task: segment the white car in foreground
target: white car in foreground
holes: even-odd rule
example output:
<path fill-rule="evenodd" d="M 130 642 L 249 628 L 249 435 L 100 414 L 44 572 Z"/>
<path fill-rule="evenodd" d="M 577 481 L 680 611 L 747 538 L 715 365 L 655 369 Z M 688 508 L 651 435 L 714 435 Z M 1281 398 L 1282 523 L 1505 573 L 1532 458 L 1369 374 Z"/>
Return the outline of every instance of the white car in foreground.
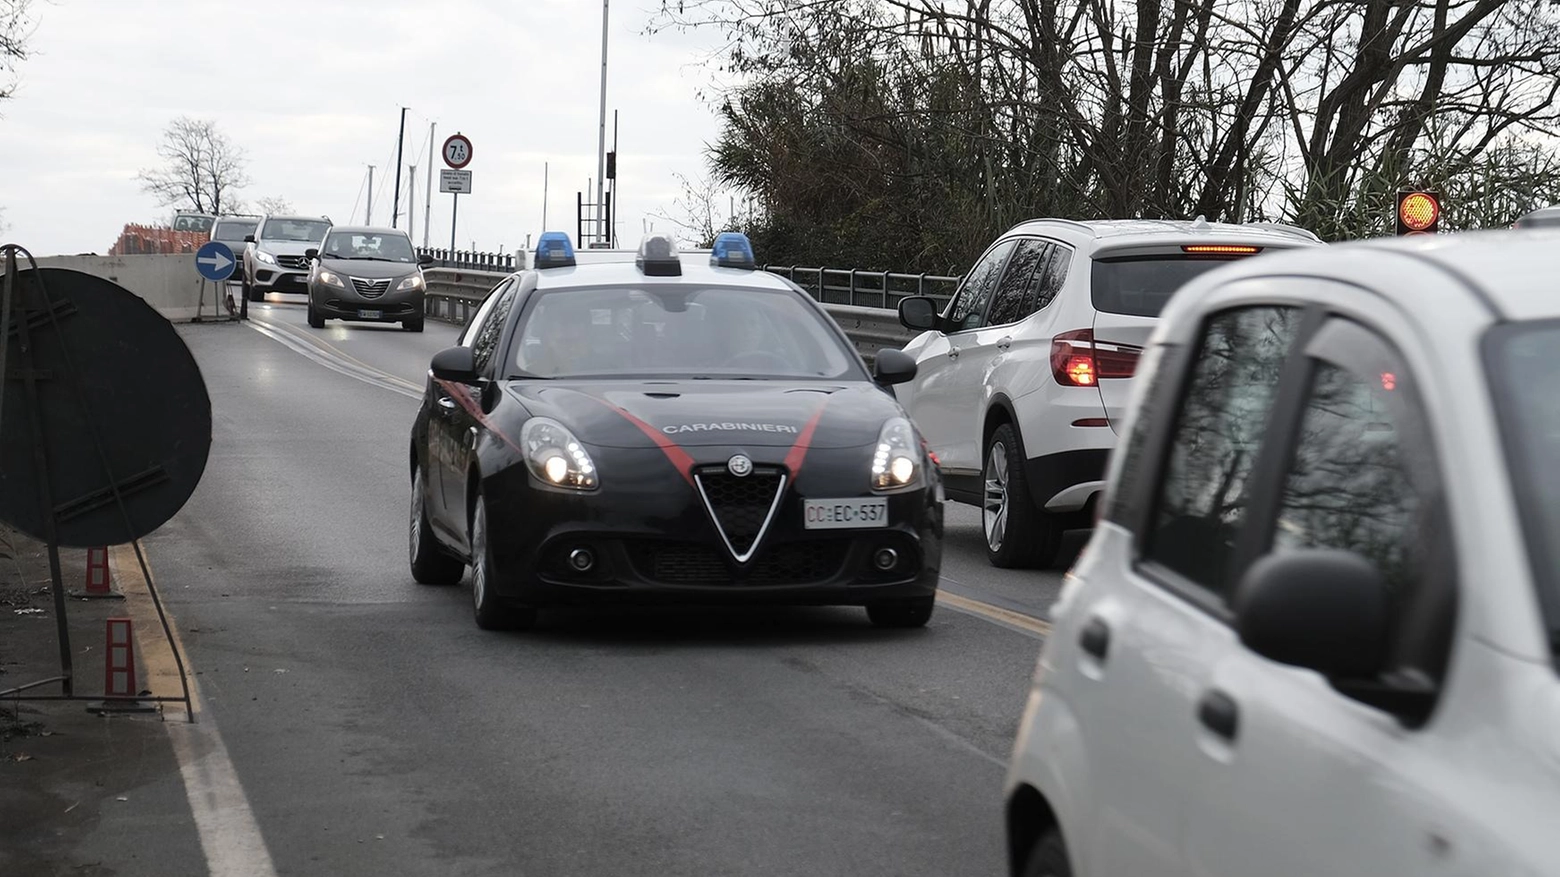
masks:
<path fill-rule="evenodd" d="M 1560 231 L 1532 230 L 1362 242 L 1263 257 L 1210 272 L 1177 293 L 1147 344 L 1120 449 L 1109 467 L 1103 518 L 1064 586 L 1015 745 L 1005 794 L 1012 875 L 1315 877 L 1319 875 L 1552 875 L 1560 873 L 1560 382 Z"/>

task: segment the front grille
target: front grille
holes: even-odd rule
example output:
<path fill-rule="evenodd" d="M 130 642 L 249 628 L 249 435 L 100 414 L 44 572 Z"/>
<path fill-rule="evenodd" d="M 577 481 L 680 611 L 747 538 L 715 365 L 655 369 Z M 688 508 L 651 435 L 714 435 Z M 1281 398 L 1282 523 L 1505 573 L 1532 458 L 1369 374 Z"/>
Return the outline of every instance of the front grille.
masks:
<path fill-rule="evenodd" d="M 292 269 L 304 269 L 308 267 L 308 261 L 306 257 L 301 255 L 279 255 L 275 257 L 279 266 Z"/>
<path fill-rule="evenodd" d="M 639 575 L 653 582 L 670 585 L 780 585 L 785 584 L 804 585 L 825 582 L 838 575 L 850 548 L 850 540 L 836 539 L 826 541 L 789 543 L 762 550 L 746 568 L 734 572 L 718 551 L 701 545 L 671 542 L 642 542 L 631 547 L 630 557 Z"/>
<path fill-rule="evenodd" d="M 388 291 L 390 279 L 373 280 L 353 277 L 351 279 L 356 292 L 365 299 L 373 299 L 381 297 Z"/>
<path fill-rule="evenodd" d="M 767 526 L 778 492 L 783 489 L 785 482 L 783 471 L 777 468 L 756 468 L 746 477 L 738 477 L 721 468 L 701 471 L 694 475 L 716 527 L 721 531 L 737 559 L 744 560 L 752 551 Z"/>

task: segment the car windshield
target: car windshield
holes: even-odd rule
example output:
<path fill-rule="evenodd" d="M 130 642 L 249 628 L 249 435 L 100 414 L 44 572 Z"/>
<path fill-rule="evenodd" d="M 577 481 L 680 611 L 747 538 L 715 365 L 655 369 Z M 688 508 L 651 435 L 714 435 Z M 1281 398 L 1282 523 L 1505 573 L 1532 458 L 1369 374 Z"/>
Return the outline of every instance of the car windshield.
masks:
<path fill-rule="evenodd" d="M 212 227 L 214 220 L 211 216 L 193 215 L 176 216 L 173 228 L 178 231 L 209 232 Z"/>
<path fill-rule="evenodd" d="M 417 261 L 410 239 L 403 234 L 351 232 L 333 232 L 326 239 L 321 251 L 327 258 L 372 260 L 409 263 Z"/>
<path fill-rule="evenodd" d="M 290 219 L 270 219 L 265 222 L 260 238 L 264 240 L 300 242 L 317 242 L 322 240 L 330 228 L 330 224 L 322 220 Z"/>
<path fill-rule="evenodd" d="M 1094 263 L 1092 277 L 1092 303 L 1098 311 L 1129 316 L 1158 317 L 1174 292 L 1193 278 L 1231 261 L 1229 257 L 1172 255 L 1097 259 Z"/>
<path fill-rule="evenodd" d="M 640 288 L 602 287 L 546 291 L 534 295 L 519 326 L 512 361 L 520 376 L 555 378 L 627 376 L 653 376 L 689 378 L 866 378 L 858 357 L 818 311 L 790 290 L 669 285 Z"/>
<path fill-rule="evenodd" d="M 259 222 L 258 220 L 221 220 L 212 229 L 212 239 L 227 242 L 242 242 L 247 235 L 253 234 Z"/>
<path fill-rule="evenodd" d="M 1560 654 L 1560 469 L 1554 462 L 1560 459 L 1560 398 L 1553 390 L 1560 382 L 1560 323 L 1549 322 L 1542 324 L 1513 324 L 1493 330 L 1485 344 L 1491 388 L 1508 456 L 1508 467 L 1519 506 L 1532 571 L 1546 615 L 1552 647 Z"/>

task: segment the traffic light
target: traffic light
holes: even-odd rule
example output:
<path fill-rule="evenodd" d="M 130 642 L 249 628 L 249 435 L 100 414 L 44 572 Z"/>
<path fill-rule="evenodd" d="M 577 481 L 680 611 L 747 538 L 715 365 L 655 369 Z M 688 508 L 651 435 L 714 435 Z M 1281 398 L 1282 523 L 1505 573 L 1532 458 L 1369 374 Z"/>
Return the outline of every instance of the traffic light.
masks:
<path fill-rule="evenodd" d="M 1441 215 L 1441 205 L 1437 194 L 1428 190 L 1405 189 L 1397 192 L 1396 227 L 1397 235 L 1433 234 L 1438 232 Z"/>

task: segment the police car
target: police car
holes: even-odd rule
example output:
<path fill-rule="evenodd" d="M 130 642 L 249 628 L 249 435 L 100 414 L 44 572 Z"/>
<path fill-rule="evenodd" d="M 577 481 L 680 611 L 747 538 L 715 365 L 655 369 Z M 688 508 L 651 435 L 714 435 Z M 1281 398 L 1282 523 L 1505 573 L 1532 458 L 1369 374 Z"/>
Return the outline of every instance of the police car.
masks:
<path fill-rule="evenodd" d="M 476 621 L 484 629 L 529 627 L 545 607 L 598 602 L 774 603 L 863 606 L 874 625 L 920 627 L 931 617 L 941 557 L 943 497 L 939 474 L 918 434 L 886 387 L 913 377 L 915 364 L 900 351 L 882 350 L 870 371 L 826 311 L 788 280 L 757 270 L 750 242 L 740 234 L 723 234 L 704 260 L 681 254 L 669 235 L 646 235 L 632 264 L 578 264 L 567 236 L 551 231 L 540 239 L 532 268 L 507 277 L 490 292 L 455 345 L 434 355 L 410 444 L 409 554 L 413 579 L 423 584 L 457 584 L 469 566 Z"/>
<path fill-rule="evenodd" d="M 1413 875 L 1553 875 L 1560 854 L 1560 466 L 1560 290 L 1553 267 L 1560 231 L 1537 229 L 1409 237 L 1303 249 L 1232 264 L 1192 280 L 1170 301 L 1144 352 L 1120 448 L 1110 464 L 1103 518 L 1063 587 L 1013 753 L 1005 792 L 1013 877 Z"/>

